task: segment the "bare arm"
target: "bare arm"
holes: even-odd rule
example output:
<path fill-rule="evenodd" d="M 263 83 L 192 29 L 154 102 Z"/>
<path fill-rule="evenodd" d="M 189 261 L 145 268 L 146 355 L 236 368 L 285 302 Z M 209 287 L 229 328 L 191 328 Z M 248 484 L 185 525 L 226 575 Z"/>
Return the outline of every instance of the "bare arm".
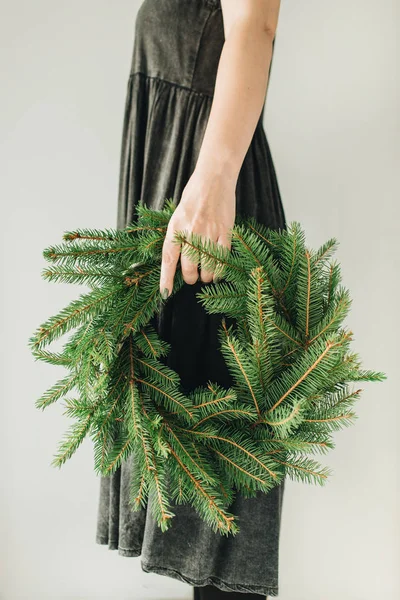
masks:
<path fill-rule="evenodd" d="M 269 68 L 272 54 L 272 43 L 277 25 L 280 0 L 221 0 L 225 34 L 225 41 L 221 54 L 216 81 L 213 101 L 197 164 L 195 169 L 218 170 L 236 180 L 253 135 L 258 120 L 260 116 L 267 88 Z"/>
<path fill-rule="evenodd" d="M 195 170 L 184 189 L 179 203 L 170 220 L 163 247 L 160 284 L 160 293 L 166 288 L 171 293 L 176 267 L 180 254 L 180 247 L 173 242 L 174 232 L 180 230 L 196 233 L 230 248 L 229 232 L 234 224 L 236 203 L 235 190 L 238 176 L 261 112 L 267 88 L 269 68 L 272 54 L 272 43 L 277 26 L 280 0 L 221 0 L 225 34 L 225 41 L 219 62 L 212 105 Z M 199 276 L 197 266 L 186 255 L 181 255 L 182 278 L 188 283 L 195 283 Z M 213 273 L 201 268 L 200 277 L 203 282 L 212 281 Z"/>

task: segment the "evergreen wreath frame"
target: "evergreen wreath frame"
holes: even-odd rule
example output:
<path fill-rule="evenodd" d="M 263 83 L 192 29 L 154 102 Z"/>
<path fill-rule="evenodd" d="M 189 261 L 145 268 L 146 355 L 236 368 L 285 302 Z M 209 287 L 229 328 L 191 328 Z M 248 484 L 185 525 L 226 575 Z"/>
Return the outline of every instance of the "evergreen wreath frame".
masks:
<path fill-rule="evenodd" d="M 44 249 L 43 257 L 52 264 L 41 273 L 48 281 L 86 284 L 91 289 L 43 323 L 28 340 L 34 358 L 70 370 L 35 402 L 40 410 L 64 398 L 66 414 L 76 421 L 65 435 L 51 465 L 60 467 L 74 454 L 88 434 L 94 443 L 94 471 L 105 476 L 114 472 L 130 454 L 134 455 L 130 499 L 132 511 L 149 506 L 162 532 L 170 528 L 174 515 L 172 503 L 189 503 L 215 532 L 234 535 L 239 532 L 238 517 L 228 510 L 237 491 L 248 497 L 268 492 L 286 476 L 294 480 L 324 485 L 332 471 L 307 455 L 324 454 L 335 446 L 331 433 L 353 423 L 357 416 L 352 409 L 363 389 L 349 390 L 349 382 L 384 380 L 385 373 L 362 369 L 358 354 L 349 351 L 353 332 L 341 326 L 352 304 L 348 290 L 341 285 L 340 263 L 330 260 L 338 242 L 332 237 L 316 251 L 306 248 L 304 232 L 298 222 L 291 222 L 286 229 L 272 230 L 257 222 L 254 217 L 236 216 L 230 250 L 196 234 L 176 231 L 175 240 L 188 257 L 219 276 L 219 282 L 206 286 L 196 295 L 207 311 L 231 317 L 235 324 L 228 326 L 224 317 L 219 334 L 220 348 L 235 384 L 227 389 L 213 382 L 183 394 L 178 374 L 164 363 L 171 345 L 160 338 L 150 321 L 185 282 L 178 264 L 171 295 L 163 302 L 159 293 L 161 252 L 168 222 L 177 204 L 168 198 L 161 210 L 149 209 L 144 202 L 137 203 L 135 219 L 123 229 L 79 229 L 63 233 L 63 243 Z M 75 329 L 60 353 L 44 350 L 47 345 Z"/>

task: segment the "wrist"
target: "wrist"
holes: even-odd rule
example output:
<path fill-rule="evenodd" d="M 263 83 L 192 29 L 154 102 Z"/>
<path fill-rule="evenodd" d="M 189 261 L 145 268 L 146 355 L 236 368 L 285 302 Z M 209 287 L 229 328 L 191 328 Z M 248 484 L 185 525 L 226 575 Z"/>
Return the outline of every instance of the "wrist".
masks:
<path fill-rule="evenodd" d="M 206 157 L 200 154 L 195 167 L 194 175 L 204 180 L 211 180 L 215 178 L 222 178 L 231 183 L 235 189 L 240 169 L 237 166 L 234 160 L 230 157 L 223 158 L 220 154 L 216 156 L 213 152 Z"/>

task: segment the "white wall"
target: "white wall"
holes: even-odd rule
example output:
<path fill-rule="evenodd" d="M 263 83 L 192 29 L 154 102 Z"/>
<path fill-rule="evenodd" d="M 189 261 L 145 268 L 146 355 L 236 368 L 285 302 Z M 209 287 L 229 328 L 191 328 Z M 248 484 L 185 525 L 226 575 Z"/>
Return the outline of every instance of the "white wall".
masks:
<path fill-rule="evenodd" d="M 49 464 L 69 421 L 62 413 L 62 406 L 54 405 L 41 413 L 33 403 L 56 379 L 56 368 L 33 360 L 26 342 L 38 325 L 76 296 L 77 288 L 50 284 L 41 278 L 43 248 L 60 241 L 62 233 L 69 228 L 114 226 L 122 118 L 138 1 L 75 0 L 63 2 L 17 0 L 2 3 L 1 104 L 0 108 L 2 248 L 2 431 L 1 564 L 0 597 L 5 600 L 26 599 L 190 599 L 191 587 L 170 578 L 141 572 L 138 558 L 126 559 L 94 542 L 99 483 L 92 468 L 92 448 L 89 440 L 59 471 Z M 282 1 L 273 68 L 265 114 L 265 127 L 275 162 L 287 218 L 302 221 L 310 245 L 315 247 L 331 237 L 337 237 L 344 284 L 351 290 L 353 305 L 348 321 L 355 334 L 354 350 L 360 353 L 365 367 L 387 372 L 387 382 L 368 383 L 357 407 L 358 423 L 334 435 L 337 447 L 321 461 L 335 472 L 324 488 L 288 481 L 284 503 L 280 560 L 280 599 L 285 600 L 355 600 L 399 598 L 399 417 L 396 375 L 398 371 L 398 332 L 397 313 L 399 253 L 395 244 L 399 218 L 396 167 L 399 163 L 399 88 L 395 23 L 399 22 L 399 5 L 393 0 Z"/>

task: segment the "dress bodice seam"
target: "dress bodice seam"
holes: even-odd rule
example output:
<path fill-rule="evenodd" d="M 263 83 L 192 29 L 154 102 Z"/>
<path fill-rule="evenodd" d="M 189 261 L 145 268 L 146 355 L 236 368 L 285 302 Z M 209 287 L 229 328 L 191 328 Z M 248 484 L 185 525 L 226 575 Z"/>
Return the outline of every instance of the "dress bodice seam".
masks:
<path fill-rule="evenodd" d="M 164 78 L 156 76 L 153 76 L 141 71 L 135 71 L 130 73 L 129 80 L 131 80 L 134 76 L 138 75 L 142 76 L 147 79 L 151 79 L 160 81 L 167 84 L 187 91 L 193 94 L 213 99 L 213 95 L 198 91 L 188 86 L 185 86 L 179 83 L 170 81 Z"/>

